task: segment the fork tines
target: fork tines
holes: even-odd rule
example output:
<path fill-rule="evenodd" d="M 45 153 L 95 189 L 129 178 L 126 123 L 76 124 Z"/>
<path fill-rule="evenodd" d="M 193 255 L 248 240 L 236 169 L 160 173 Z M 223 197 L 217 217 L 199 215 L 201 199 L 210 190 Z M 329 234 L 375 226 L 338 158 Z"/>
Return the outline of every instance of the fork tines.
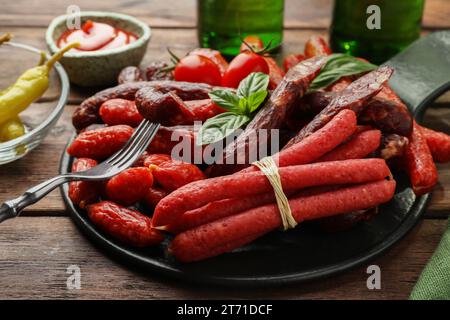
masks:
<path fill-rule="evenodd" d="M 115 154 L 105 161 L 111 165 L 122 167 L 127 167 L 136 161 L 137 159 L 147 147 L 150 142 L 153 138 L 159 128 L 159 124 L 152 123 L 147 120 L 143 120 L 139 126 L 135 130 L 133 134 L 123 148 Z"/>

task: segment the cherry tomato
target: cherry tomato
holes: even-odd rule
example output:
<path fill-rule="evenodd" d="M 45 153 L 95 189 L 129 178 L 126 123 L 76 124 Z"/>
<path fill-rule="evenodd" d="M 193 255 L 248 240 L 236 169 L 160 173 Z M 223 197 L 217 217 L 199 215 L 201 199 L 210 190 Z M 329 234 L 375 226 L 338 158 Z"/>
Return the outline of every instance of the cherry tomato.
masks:
<path fill-rule="evenodd" d="M 221 73 L 221 75 L 223 75 L 228 67 L 228 63 L 224 58 L 219 51 L 207 48 L 197 48 L 188 53 L 190 54 L 188 55 L 196 55 L 203 56 L 210 59 L 218 66 Z"/>
<path fill-rule="evenodd" d="M 250 45 L 250 46 L 253 50 L 254 51 L 258 51 L 263 49 L 264 47 L 262 40 L 257 36 L 255 36 L 249 35 L 251 36 L 247 36 L 244 38 L 244 42 L 241 44 L 240 51 L 241 52 L 247 51 L 251 51 L 246 44 Z"/>
<path fill-rule="evenodd" d="M 244 51 L 235 57 L 231 62 L 227 70 L 222 78 L 222 86 L 234 88 L 237 88 L 241 80 L 247 77 L 250 73 L 257 72 L 261 72 L 269 75 L 269 67 L 267 63 L 264 58 L 256 53 L 249 51 Z"/>
<path fill-rule="evenodd" d="M 220 85 L 221 81 L 221 75 L 219 67 L 210 59 L 204 56 L 196 55 L 188 55 L 180 60 L 177 64 L 174 71 L 174 77 L 176 81 L 181 81 L 201 83 L 206 83 L 212 85 Z"/>

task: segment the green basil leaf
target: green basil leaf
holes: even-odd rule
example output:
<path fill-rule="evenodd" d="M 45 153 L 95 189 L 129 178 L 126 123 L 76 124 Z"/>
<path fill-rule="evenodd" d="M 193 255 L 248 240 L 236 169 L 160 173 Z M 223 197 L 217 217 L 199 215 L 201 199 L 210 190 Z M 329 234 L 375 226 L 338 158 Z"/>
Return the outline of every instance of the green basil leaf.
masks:
<path fill-rule="evenodd" d="M 250 114 L 251 113 L 257 110 L 258 108 L 264 101 L 267 96 L 268 92 L 265 90 L 261 91 L 259 91 L 252 94 L 248 97 L 247 102 L 249 110 Z"/>
<path fill-rule="evenodd" d="M 252 94 L 248 97 L 249 98 L 245 97 L 240 98 L 238 106 L 240 111 L 237 113 L 244 115 L 250 116 L 254 111 L 258 109 L 258 108 L 265 99 L 268 93 L 267 91 L 263 90 L 259 91 Z"/>
<path fill-rule="evenodd" d="M 240 98 L 239 103 L 239 108 L 240 112 L 239 113 L 243 115 L 249 115 L 250 113 L 249 109 L 250 110 L 247 98 L 243 97 L 244 98 Z"/>
<path fill-rule="evenodd" d="M 244 115 L 238 115 L 231 112 L 225 112 L 209 119 L 205 121 L 205 122 L 200 129 L 197 136 L 196 142 L 198 145 L 202 145 L 211 144 L 219 141 L 224 139 L 228 135 L 229 135 L 242 126 L 250 121 L 250 118 Z"/>
<path fill-rule="evenodd" d="M 329 58 L 327 62 L 318 75 L 312 82 L 309 88 L 309 91 L 314 91 L 323 88 L 327 87 L 343 77 L 371 71 L 377 68 L 377 66 L 360 60 L 352 56 L 344 54 L 332 54 Z"/>
<path fill-rule="evenodd" d="M 255 72 L 250 74 L 244 79 L 240 83 L 237 90 L 237 95 L 241 98 L 246 97 L 248 98 L 252 94 L 256 92 L 268 90 L 267 89 L 269 82 L 269 75 L 259 72 Z"/>
<path fill-rule="evenodd" d="M 235 113 L 239 111 L 239 98 L 235 93 L 230 90 L 214 90 L 209 93 L 209 97 L 212 99 L 214 103 L 228 111 L 235 112 Z"/>

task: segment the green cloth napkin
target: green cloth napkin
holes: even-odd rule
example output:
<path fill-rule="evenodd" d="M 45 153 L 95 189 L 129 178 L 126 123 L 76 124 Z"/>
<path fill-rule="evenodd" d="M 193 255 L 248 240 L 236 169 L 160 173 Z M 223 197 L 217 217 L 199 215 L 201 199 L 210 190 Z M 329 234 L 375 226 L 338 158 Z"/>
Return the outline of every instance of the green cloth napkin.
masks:
<path fill-rule="evenodd" d="M 421 274 L 411 294 L 410 299 L 413 300 L 450 300 L 450 218 L 443 237 L 437 249 Z"/>

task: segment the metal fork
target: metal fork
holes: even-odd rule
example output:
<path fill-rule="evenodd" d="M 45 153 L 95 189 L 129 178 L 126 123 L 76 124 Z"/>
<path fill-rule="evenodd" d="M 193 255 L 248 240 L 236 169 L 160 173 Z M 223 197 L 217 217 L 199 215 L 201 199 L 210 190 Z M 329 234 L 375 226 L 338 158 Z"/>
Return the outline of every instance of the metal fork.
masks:
<path fill-rule="evenodd" d="M 0 207 L 0 223 L 7 219 L 17 217 L 24 208 L 35 203 L 41 199 L 51 191 L 62 184 L 72 181 L 87 181 L 104 180 L 112 177 L 131 166 L 145 150 L 154 137 L 160 125 L 144 120 L 135 130 L 133 134 L 125 146 L 106 160 L 94 167 L 85 171 L 74 173 L 69 173 L 57 176 L 39 184 L 29 189 L 21 196 L 15 199 L 7 201 Z"/>

